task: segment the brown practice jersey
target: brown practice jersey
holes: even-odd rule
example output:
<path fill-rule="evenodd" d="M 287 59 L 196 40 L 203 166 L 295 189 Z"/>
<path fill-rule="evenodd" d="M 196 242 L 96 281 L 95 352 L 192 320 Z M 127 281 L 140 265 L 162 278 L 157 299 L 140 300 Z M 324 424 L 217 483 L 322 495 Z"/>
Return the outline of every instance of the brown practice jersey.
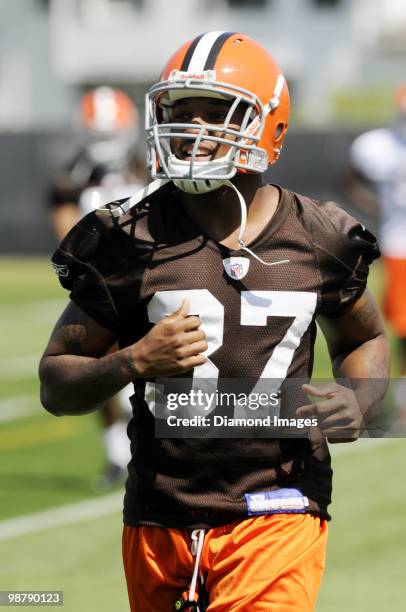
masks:
<path fill-rule="evenodd" d="M 91 317 L 116 334 L 122 348 L 142 338 L 158 320 L 179 308 L 185 296 L 190 300 L 190 314 L 199 314 L 208 342 L 207 362 L 189 374 L 196 381 L 213 380 L 220 384 L 222 379 L 279 380 L 308 379 L 312 370 L 317 316 L 336 317 L 361 294 L 365 287 L 369 265 L 379 254 L 375 239 L 360 223 L 332 202 L 319 202 L 280 188 L 279 205 L 271 221 L 249 247 L 266 262 L 285 262 L 267 267 L 245 251 L 232 251 L 209 237 L 188 215 L 182 206 L 177 189 L 170 183 L 120 217 L 105 216 L 96 211 L 84 217 L 65 239 L 53 257 L 53 263 L 63 286 L 71 291 L 71 299 Z M 327 507 L 330 502 L 332 472 L 325 440 L 310 441 L 309 437 L 156 437 L 153 407 L 146 402 L 152 381 L 136 381 L 133 402 L 133 417 L 128 428 L 132 451 L 125 497 L 124 520 L 129 525 L 145 524 L 172 527 L 211 527 L 248 517 L 245 494 L 297 487 L 309 500 L 309 511 L 328 518 Z"/>

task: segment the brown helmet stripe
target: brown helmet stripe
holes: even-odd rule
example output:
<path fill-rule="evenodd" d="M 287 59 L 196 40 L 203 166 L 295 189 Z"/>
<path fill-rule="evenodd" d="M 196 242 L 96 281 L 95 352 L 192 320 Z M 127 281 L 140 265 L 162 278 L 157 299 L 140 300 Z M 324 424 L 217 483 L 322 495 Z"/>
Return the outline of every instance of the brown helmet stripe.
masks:
<path fill-rule="evenodd" d="M 223 32 L 216 40 L 213 45 L 210 51 L 204 66 L 204 70 L 210 70 L 215 68 L 215 63 L 220 52 L 225 43 L 229 38 L 235 34 L 235 32 Z"/>

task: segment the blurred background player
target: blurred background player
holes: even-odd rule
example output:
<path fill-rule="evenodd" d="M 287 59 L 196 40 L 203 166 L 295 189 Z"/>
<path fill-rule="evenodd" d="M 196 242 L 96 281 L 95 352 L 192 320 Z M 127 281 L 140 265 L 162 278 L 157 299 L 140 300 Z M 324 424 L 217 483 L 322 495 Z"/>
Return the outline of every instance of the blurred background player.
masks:
<path fill-rule="evenodd" d="M 55 178 L 51 192 L 51 217 L 54 234 L 59 242 L 82 216 L 102 205 L 117 199 L 131 196 L 144 186 L 146 177 L 145 161 L 136 146 L 139 120 L 137 109 L 129 97 L 121 90 L 106 86 L 101 86 L 87 92 L 82 98 L 79 103 L 75 120 L 82 141 L 75 156 Z M 103 441 L 106 459 L 106 465 L 103 473 L 95 479 L 94 487 L 101 490 L 123 481 L 127 473 L 126 465 L 130 459 L 129 441 L 126 434 L 126 428 L 131 409 L 128 398 L 132 391 L 130 385 L 108 402 L 101 411 L 103 427 Z"/>
<path fill-rule="evenodd" d="M 139 119 L 137 109 L 129 97 L 119 89 L 101 86 L 87 92 L 80 100 L 75 119 L 81 141 L 77 153 L 55 178 L 51 193 L 52 221 L 54 232 L 59 242 L 80 218 L 80 217 L 106 202 L 131 195 L 142 187 L 147 179 L 145 163 L 136 146 Z"/>
<path fill-rule="evenodd" d="M 350 148 L 350 161 L 351 169 L 346 182 L 346 191 L 353 203 L 370 215 L 376 215 L 379 219 L 380 246 L 385 276 L 384 313 L 394 330 L 399 342 L 399 352 L 401 372 L 402 377 L 396 387 L 395 396 L 396 405 L 406 419 L 406 82 L 396 89 L 394 99 L 396 114 L 391 126 L 375 129 L 362 134 L 355 139 Z"/>

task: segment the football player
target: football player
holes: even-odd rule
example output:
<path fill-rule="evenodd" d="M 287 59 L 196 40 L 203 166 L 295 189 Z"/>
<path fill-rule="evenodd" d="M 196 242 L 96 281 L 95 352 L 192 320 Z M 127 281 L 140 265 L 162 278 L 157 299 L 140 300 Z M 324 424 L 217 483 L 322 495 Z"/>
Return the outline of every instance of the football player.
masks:
<path fill-rule="evenodd" d="M 260 610 L 313 611 L 324 565 L 332 475 L 327 441 L 354 441 L 375 413 L 385 391 L 389 358 L 388 345 L 377 307 L 366 286 L 369 265 L 379 254 L 374 236 L 335 203 L 317 201 L 264 181 L 263 172 L 278 159 L 288 126 L 289 94 L 282 72 L 268 51 L 244 34 L 218 31 L 205 33 L 179 48 L 164 67 L 160 81 L 149 90 L 146 102 L 146 129 L 153 182 L 138 196 L 112 203 L 79 221 L 52 258 L 64 287 L 70 290 L 71 301 L 57 323 L 40 364 L 43 406 L 55 415 L 81 414 L 93 410 L 129 382 L 134 381 L 133 418 L 129 425 L 132 453 L 124 505 L 123 557 L 132 612 L 165 612 L 171 609 L 203 609 L 206 595 L 210 612 Z M 317 427 L 303 436 L 251 435 L 189 435 L 156 435 L 160 419 L 160 379 L 186 384 L 196 391 L 221 388 L 223 381 L 247 379 L 278 394 L 291 380 L 310 380 L 317 318 L 325 332 L 336 378 L 352 379 L 353 384 L 304 385 L 296 416 L 316 421 Z M 189 415 L 216 417 L 223 407 L 214 401 L 201 410 L 189 401 L 184 412 Z M 240 413 L 236 403 L 227 408 L 230 419 Z M 106 356 L 107 349 L 118 340 L 121 350 Z"/>
<path fill-rule="evenodd" d="M 347 175 L 345 184 L 346 192 L 354 203 L 370 215 L 376 213 L 379 218 L 380 245 L 385 275 L 384 314 L 398 337 L 401 374 L 403 378 L 398 382 L 395 392 L 397 406 L 406 420 L 406 84 L 402 84 L 396 89 L 394 99 L 396 111 L 396 116 L 392 126 L 372 130 L 358 136 L 352 144 L 350 150 L 350 160 L 352 172 Z"/>
<path fill-rule="evenodd" d="M 121 90 L 106 86 L 101 86 L 90 90 L 80 99 L 75 118 L 75 124 L 83 142 L 72 160 L 56 176 L 52 185 L 50 202 L 52 224 L 56 238 L 60 242 L 81 217 L 98 207 L 118 198 L 131 196 L 142 188 L 146 181 L 146 167 L 135 147 L 138 130 L 138 111 L 131 99 Z M 103 490 L 117 483 L 122 483 L 127 472 L 127 464 L 130 458 L 130 453 L 126 429 L 131 409 L 128 399 L 130 392 L 129 387 L 107 401 L 101 411 L 103 430 L 103 443 L 106 460 L 104 471 L 94 479 L 93 485 L 96 490 Z"/>
<path fill-rule="evenodd" d="M 130 196 L 138 191 L 145 183 L 145 164 L 140 159 L 135 147 L 138 131 L 138 111 L 131 99 L 119 89 L 106 86 L 101 86 L 88 91 L 79 101 L 74 120 L 75 128 L 80 136 L 81 143 L 76 153 L 69 163 L 56 174 L 51 188 L 50 201 L 53 227 L 57 240 L 61 241 L 72 227 L 76 224 L 80 217 L 101 205 L 120 197 Z"/>

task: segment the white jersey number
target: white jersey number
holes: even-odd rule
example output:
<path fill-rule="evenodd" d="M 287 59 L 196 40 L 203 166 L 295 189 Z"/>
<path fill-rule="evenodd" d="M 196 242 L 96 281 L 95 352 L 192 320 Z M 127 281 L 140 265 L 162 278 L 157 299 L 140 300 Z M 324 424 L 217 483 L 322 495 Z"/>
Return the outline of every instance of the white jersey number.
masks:
<path fill-rule="evenodd" d="M 295 317 L 284 336 L 274 349 L 261 374 L 260 379 L 266 378 L 275 387 L 267 391 L 276 393 L 286 376 L 296 350 L 313 317 L 317 302 L 317 294 L 313 292 L 275 291 L 242 291 L 241 296 L 241 314 L 240 323 L 244 326 L 266 326 L 268 317 Z M 193 388 L 202 389 L 206 392 L 215 392 L 219 373 L 218 369 L 209 357 L 222 345 L 224 328 L 224 306 L 206 289 L 196 289 L 194 290 L 180 290 L 158 291 L 148 304 L 148 316 L 150 322 L 155 323 L 178 309 L 186 297 L 190 303 L 190 314 L 199 315 L 209 348 L 204 353 L 208 362 L 193 369 Z M 146 390 L 146 399 L 153 414 L 155 385 L 148 384 Z M 259 391 L 260 380 L 252 392 Z M 214 410 L 214 405 L 205 415 Z"/>

